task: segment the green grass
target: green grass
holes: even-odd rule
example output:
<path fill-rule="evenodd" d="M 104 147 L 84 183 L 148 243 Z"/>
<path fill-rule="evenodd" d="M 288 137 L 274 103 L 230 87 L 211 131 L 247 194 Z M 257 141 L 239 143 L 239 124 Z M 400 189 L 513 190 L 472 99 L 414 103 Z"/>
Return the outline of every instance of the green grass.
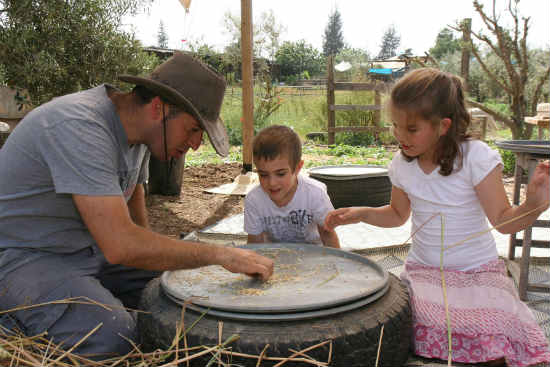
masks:
<path fill-rule="evenodd" d="M 327 103 L 325 94 L 322 90 L 306 91 L 315 95 L 302 95 L 294 89 L 287 88 L 280 90 L 280 107 L 266 119 L 261 126 L 255 126 L 256 132 L 263 127 L 275 124 L 279 124 L 292 127 L 304 142 L 303 151 L 305 168 L 327 165 L 360 164 L 387 166 L 393 157 L 393 152 L 386 149 L 383 144 L 396 144 L 390 134 L 382 134 L 378 142 L 366 134 L 336 133 L 336 139 L 337 145 L 328 147 L 311 144 L 305 140 L 306 133 L 326 131 L 327 115 Z M 229 87 L 226 92 L 221 114 L 229 133 L 232 146 L 229 156 L 224 158 L 218 156 L 208 142 L 195 152 L 189 152 L 186 157 L 186 165 L 199 166 L 209 163 L 218 164 L 233 162 L 242 162 L 242 92 L 240 87 Z M 374 104 L 373 93 L 369 92 L 337 92 L 336 97 L 336 104 Z M 350 121 L 355 122 L 372 123 L 372 111 L 341 111 L 336 113 L 336 126 L 348 125 Z M 496 131 L 488 131 L 487 140 L 491 145 L 496 140 L 511 140 L 511 131 L 506 128 Z M 388 119 L 383 110 L 381 116 L 382 122 Z M 505 157 L 507 165 L 511 164 L 509 157 Z M 256 86 L 255 95 L 259 95 L 260 91 Z M 383 104 L 386 96 L 382 96 Z M 506 107 L 498 105 L 502 110 Z"/>
<path fill-rule="evenodd" d="M 393 152 L 387 150 L 383 147 L 358 147 L 345 145 L 329 146 L 317 146 L 306 143 L 303 147 L 303 156 L 305 168 L 329 165 L 357 164 L 387 166 L 393 157 Z M 224 158 L 217 155 L 213 148 L 210 144 L 204 144 L 196 151 L 189 151 L 186 156 L 186 165 L 191 166 L 200 166 L 206 164 L 218 164 L 234 162 L 242 163 L 242 146 L 232 147 L 228 156 Z"/>

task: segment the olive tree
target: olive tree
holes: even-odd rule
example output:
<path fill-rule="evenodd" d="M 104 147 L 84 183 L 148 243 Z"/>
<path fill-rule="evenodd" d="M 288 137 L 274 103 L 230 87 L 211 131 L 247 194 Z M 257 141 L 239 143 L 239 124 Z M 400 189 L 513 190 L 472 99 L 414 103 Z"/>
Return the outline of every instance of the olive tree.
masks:
<path fill-rule="evenodd" d="M 132 33 L 122 31 L 121 18 L 149 5 L 152 0 L 0 0 L 0 62 L 3 72 L 4 82 L 11 87 L 28 89 L 32 105 L 41 104 L 56 96 L 92 87 L 105 82 L 115 82 L 117 75 L 124 73 L 140 74 L 154 67 L 158 61 L 155 56 L 149 56 L 141 51 L 141 46 Z"/>
<path fill-rule="evenodd" d="M 470 104 L 487 112 L 510 128 L 514 139 L 529 139 L 533 130 L 533 126 L 524 122 L 525 116 L 536 114 L 536 104 L 541 101 L 550 75 L 550 66 L 548 62 L 548 53 L 529 50 L 527 41 L 530 17 L 520 17 L 518 6 L 519 0 L 508 0 L 505 12 L 501 15 L 497 11 L 496 0 L 493 0 L 492 11 L 488 12 L 479 1 L 474 0 L 473 5 L 480 17 L 486 29 L 485 31 L 471 32 L 472 36 L 468 44 L 475 59 L 490 81 L 507 95 L 511 111 L 509 115 L 492 109 L 477 101 L 469 100 Z M 505 21 L 504 14 L 511 22 L 512 26 L 508 29 L 502 25 Z M 459 24 L 452 29 L 462 30 L 463 25 Z M 475 39 L 479 42 L 483 47 L 475 43 Z"/>

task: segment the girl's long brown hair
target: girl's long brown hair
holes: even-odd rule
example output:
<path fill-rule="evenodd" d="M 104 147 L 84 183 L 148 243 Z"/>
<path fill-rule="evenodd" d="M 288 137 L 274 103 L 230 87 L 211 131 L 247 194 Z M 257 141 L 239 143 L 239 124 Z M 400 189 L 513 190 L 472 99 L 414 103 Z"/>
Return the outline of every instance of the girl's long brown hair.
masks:
<path fill-rule="evenodd" d="M 460 143 L 470 138 L 467 131 L 472 119 L 465 106 L 464 88 L 461 79 L 454 75 L 431 68 L 420 68 L 407 73 L 393 88 L 391 95 L 390 106 L 405 112 L 412 118 L 422 118 L 432 123 L 436 128 L 443 118 L 449 118 L 452 122 L 446 134 L 440 137 L 434 157 L 434 163 L 440 165 L 440 175 L 447 176 L 452 173 L 455 160 L 459 170 L 462 166 L 463 154 L 460 147 Z M 410 162 L 414 158 L 404 155 Z"/>

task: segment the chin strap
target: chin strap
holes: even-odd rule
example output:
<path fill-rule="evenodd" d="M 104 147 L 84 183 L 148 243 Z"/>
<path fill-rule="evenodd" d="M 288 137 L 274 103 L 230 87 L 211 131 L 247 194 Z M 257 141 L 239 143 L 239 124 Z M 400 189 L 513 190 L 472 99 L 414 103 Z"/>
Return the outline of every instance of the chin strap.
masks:
<path fill-rule="evenodd" d="M 170 177 L 173 165 L 173 158 L 168 159 L 168 154 L 167 147 L 166 124 L 165 107 L 163 102 L 162 106 L 163 120 L 163 129 L 164 151 L 164 156 L 166 164 L 166 168 L 165 173 L 166 175 L 165 180 L 165 185 L 163 186 L 168 186 L 168 184 Z"/>

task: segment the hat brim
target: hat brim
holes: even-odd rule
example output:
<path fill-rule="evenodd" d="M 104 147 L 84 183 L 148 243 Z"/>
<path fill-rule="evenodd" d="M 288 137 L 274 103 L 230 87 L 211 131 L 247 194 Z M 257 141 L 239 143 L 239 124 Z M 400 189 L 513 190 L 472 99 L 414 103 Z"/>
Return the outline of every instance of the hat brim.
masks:
<path fill-rule="evenodd" d="M 222 119 L 218 118 L 215 122 L 204 118 L 190 101 L 175 89 L 151 79 L 129 75 L 121 75 L 117 78 L 122 81 L 138 85 L 142 85 L 160 96 L 167 101 L 177 106 L 182 106 L 195 117 L 201 126 L 206 132 L 212 145 L 217 153 L 221 156 L 227 156 L 229 151 L 229 141 L 227 132 Z"/>

